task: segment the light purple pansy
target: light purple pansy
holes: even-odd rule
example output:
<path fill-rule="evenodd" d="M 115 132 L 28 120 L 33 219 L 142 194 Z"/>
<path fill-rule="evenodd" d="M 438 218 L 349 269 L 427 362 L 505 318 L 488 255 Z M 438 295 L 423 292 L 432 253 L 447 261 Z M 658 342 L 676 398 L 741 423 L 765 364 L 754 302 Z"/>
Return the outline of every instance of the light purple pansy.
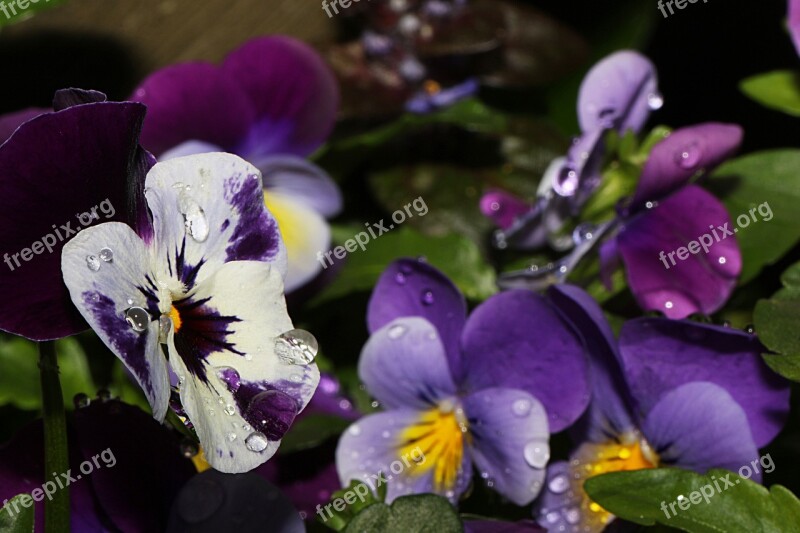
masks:
<path fill-rule="evenodd" d="M 3 262 L 0 266 L 0 295 L 6 303 L 0 312 L 0 329 L 38 341 L 54 339 L 76 334 L 88 327 L 73 305 L 60 274 L 60 253 L 63 246 L 83 228 L 106 221 L 124 222 L 146 234 L 146 219 L 136 207 L 144 203 L 142 191 L 146 171 L 152 164 L 152 157 L 139 147 L 138 138 L 146 108 L 140 104 L 127 102 L 107 102 L 101 93 L 71 89 L 56 92 L 53 112 L 37 109 L 30 109 L 0 117 L 0 185 L 0 240 L 4 245 Z"/>
<path fill-rule="evenodd" d="M 110 350 L 122 360 L 144 390 L 156 419 L 163 420 L 170 401 L 170 370 L 177 375 L 181 409 L 196 430 L 208 461 L 217 470 L 233 473 L 249 471 L 272 457 L 295 417 L 310 400 L 319 380 L 318 368 L 312 362 L 317 342 L 306 332 L 295 330 L 285 308 L 283 281 L 286 271 L 286 253 L 275 220 L 264 206 L 261 177 L 256 168 L 232 154 L 209 153 L 183 157 L 156 164 L 147 175 L 144 191 L 152 218 L 153 238 L 145 241 L 127 225 L 112 222 L 85 229 L 63 248 L 61 269 L 73 303 Z"/>
<path fill-rule="evenodd" d="M 229 152 L 240 156 L 258 168 L 264 177 L 265 200 L 278 221 L 286 243 L 289 259 L 286 287 L 290 291 L 308 282 L 322 270 L 316 254 L 330 246 L 330 229 L 325 219 L 335 216 L 342 208 L 341 192 L 325 171 L 305 159 L 326 140 L 334 125 L 339 99 L 338 86 L 332 73 L 319 55 L 307 45 L 290 37 L 273 36 L 250 40 L 227 56 L 220 66 L 198 62 L 174 65 L 152 73 L 134 92 L 130 99 L 147 104 L 148 110 L 142 133 L 142 144 L 162 161 L 175 157 L 208 152 Z"/>
<path fill-rule="evenodd" d="M 788 0 L 788 25 L 791 36 L 796 49 L 800 54 L 800 0 Z"/>
<path fill-rule="evenodd" d="M 754 335 L 729 328 L 699 323 L 658 318 L 637 319 L 624 324 L 617 343 L 598 305 L 583 292 L 568 284 L 551 287 L 549 294 L 556 305 L 586 336 L 591 345 L 592 387 L 593 401 L 575 431 L 581 445 L 571 454 L 570 462 L 553 463 L 548 469 L 547 487 L 534 509 L 539 523 L 550 531 L 601 532 L 614 517 L 589 500 L 581 487 L 586 478 L 600 473 L 666 466 L 675 466 L 703 473 L 712 468 L 723 468 L 735 471 L 748 466 L 754 480 L 761 481 L 761 474 L 752 470 L 752 462 L 759 459 L 758 449 L 769 443 L 783 427 L 789 412 L 789 383 L 769 370 L 761 358 L 762 346 Z"/>
<path fill-rule="evenodd" d="M 724 205 L 711 194 L 692 182 L 693 178 L 714 168 L 734 154 L 742 141 L 742 129 L 734 124 L 706 123 L 677 130 L 655 146 L 644 167 L 636 192 L 628 205 L 620 210 L 620 229 L 614 238 L 603 243 L 601 256 L 604 273 L 608 276 L 619 258 L 625 267 L 630 288 L 643 310 L 658 310 L 671 318 L 684 318 L 695 312 L 710 314 L 721 308 L 733 290 L 742 266 L 741 254 L 734 233 L 738 231 Z M 701 237 L 706 235 L 705 246 L 698 246 Z M 687 248 L 694 241 L 691 251 Z"/>
<path fill-rule="evenodd" d="M 455 502 L 470 485 L 474 463 L 482 478 L 497 491 L 519 505 L 529 503 L 540 492 L 549 455 L 549 434 L 567 428 L 584 411 L 589 399 L 584 344 L 544 297 L 523 290 L 497 294 L 476 308 L 468 318 L 464 297 L 445 275 L 421 261 L 399 259 L 382 274 L 369 303 L 368 323 L 371 336 L 360 355 L 359 374 L 369 393 L 386 409 L 357 421 L 342 435 L 337 452 L 337 467 L 343 485 L 354 479 L 374 484 L 380 474 L 393 477 L 388 484 L 388 500 L 405 494 L 435 492 Z"/>
<path fill-rule="evenodd" d="M 577 106 L 581 135 L 574 139 L 566 158 L 558 160 L 544 175 L 539 200 L 523 212 L 518 205 L 519 200 L 509 196 L 498 197 L 496 191 L 489 191 L 490 197 L 481 202 L 482 212 L 500 228 L 495 234 L 495 242 L 500 247 L 508 246 L 521 249 L 537 248 L 545 245 L 549 234 L 560 229 L 565 219 L 576 214 L 600 183 L 603 158 L 605 154 L 604 136 L 610 129 L 622 134 L 628 131 L 639 132 L 649 117 L 650 112 L 661 108 L 663 100 L 658 91 L 656 68 L 646 57 L 634 51 L 624 50 L 610 55 L 598 63 L 588 72 L 581 85 Z M 510 211 L 514 217 L 507 216 Z"/>

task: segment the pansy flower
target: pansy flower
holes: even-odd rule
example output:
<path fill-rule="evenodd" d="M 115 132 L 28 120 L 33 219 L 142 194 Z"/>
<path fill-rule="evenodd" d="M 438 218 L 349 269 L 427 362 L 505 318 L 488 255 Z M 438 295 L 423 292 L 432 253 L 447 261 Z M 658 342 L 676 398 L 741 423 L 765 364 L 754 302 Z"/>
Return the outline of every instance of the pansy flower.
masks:
<path fill-rule="evenodd" d="M 577 108 L 581 134 L 575 138 L 565 158 L 556 159 L 545 174 L 537 202 L 532 206 L 504 191 L 496 190 L 488 191 L 482 198 L 480 204 L 483 213 L 494 221 L 500 229 L 495 233 L 495 243 L 501 247 L 509 246 L 521 249 L 537 248 L 545 245 L 550 234 L 559 230 L 567 218 L 578 214 L 580 209 L 600 184 L 602 166 L 605 155 L 605 134 L 611 130 L 623 134 L 629 131 L 639 132 L 649 117 L 651 111 L 658 109 L 664 104 L 658 91 L 656 70 L 651 61 L 637 52 L 625 50 L 612 54 L 595 65 L 584 78 L 580 89 Z"/>
<path fill-rule="evenodd" d="M 330 229 L 325 219 L 337 215 L 343 202 L 338 187 L 322 169 L 304 159 L 323 143 L 332 130 L 339 101 L 338 87 L 332 73 L 315 51 L 300 41 L 286 37 L 265 37 L 249 41 L 228 55 L 220 67 L 203 61 L 170 66 L 150 74 L 134 92 L 130 99 L 146 104 L 148 110 L 142 133 L 142 144 L 162 161 L 178 156 L 207 152 L 227 152 L 237 154 L 258 168 L 264 177 L 265 201 L 278 221 L 288 252 L 289 264 L 286 287 L 290 291 L 312 279 L 322 269 L 315 255 L 330 245 Z"/>
<path fill-rule="evenodd" d="M 256 168 L 234 155 L 213 153 L 178 158 L 156 164 L 146 176 L 145 195 L 152 218 L 152 236 L 140 236 L 127 225 L 111 222 L 83 230 L 63 248 L 61 269 L 73 303 L 110 350 L 122 360 L 144 390 L 156 419 L 163 420 L 170 401 L 170 371 L 177 375 L 181 408 L 196 430 L 209 464 L 222 472 L 247 472 L 271 458 L 295 417 L 311 399 L 320 377 L 313 360 L 317 343 L 309 333 L 293 329 L 283 297 L 283 281 L 286 271 L 286 254 L 276 222 L 264 206 L 261 176 Z"/>
<path fill-rule="evenodd" d="M 763 347 L 754 335 L 720 326 L 661 318 L 642 318 L 625 323 L 617 342 L 598 305 L 584 293 L 571 286 L 560 285 L 552 287 L 549 294 L 558 307 L 586 336 L 592 347 L 592 403 L 577 427 L 581 443 L 567 462 L 552 464 L 548 470 L 547 488 L 536 506 L 536 517 L 550 531 L 598 532 L 602 530 L 614 517 L 589 499 L 581 487 L 586 478 L 603 473 L 667 466 L 675 466 L 702 473 L 715 467 L 736 471 L 758 458 L 758 449 L 771 441 L 783 427 L 789 412 L 789 384 L 768 369 L 761 357 Z M 760 473 L 753 478 L 760 482 Z"/>
<path fill-rule="evenodd" d="M 146 172 L 153 160 L 137 143 L 145 109 L 141 104 L 126 102 L 106 102 L 104 95 L 91 91 L 63 90 L 56 93 L 53 111 L 30 109 L 3 116 L 0 120 L 0 239 L 3 245 L 0 267 L 0 295 L 6 303 L 0 311 L 0 329 L 38 341 L 55 339 L 75 334 L 88 327 L 71 303 L 60 273 L 60 253 L 63 246 L 84 227 L 106 221 L 121 221 L 136 227 L 142 223 L 132 215 L 144 200 L 141 192 Z"/>
<path fill-rule="evenodd" d="M 465 299 L 448 278 L 427 264 L 416 260 L 398 260 L 383 273 L 370 299 L 367 321 L 371 335 L 362 352 L 358 371 L 369 393 L 380 402 L 385 411 L 364 417 L 346 430 L 339 443 L 336 462 L 343 485 L 357 479 L 374 485 L 379 478 L 388 482 L 388 500 L 410 493 L 435 492 L 456 502 L 471 484 L 473 463 L 487 484 L 519 506 L 531 502 L 540 490 L 549 456 L 549 433 L 563 430 L 578 418 L 589 401 L 584 346 L 544 297 L 527 291 L 510 291 L 493 296 L 475 309 L 467 319 Z"/>

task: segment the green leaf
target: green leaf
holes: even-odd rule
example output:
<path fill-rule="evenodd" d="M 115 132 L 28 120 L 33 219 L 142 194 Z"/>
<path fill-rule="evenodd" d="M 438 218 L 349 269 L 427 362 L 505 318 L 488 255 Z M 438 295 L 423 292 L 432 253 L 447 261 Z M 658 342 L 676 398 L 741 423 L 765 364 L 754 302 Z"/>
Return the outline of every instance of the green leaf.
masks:
<path fill-rule="evenodd" d="M 20 8 L 19 3 L 8 2 L 3 11 L 0 11 L 0 27 L 26 20 L 32 17 L 38 12 L 65 2 L 67 0 L 53 0 L 37 1 L 29 0 L 25 9 Z M 10 7 L 15 5 L 15 8 Z"/>
<path fill-rule="evenodd" d="M 752 279 L 767 265 L 773 264 L 789 251 L 800 239 L 800 185 L 800 150 L 783 149 L 759 152 L 729 161 L 718 168 L 708 183 L 709 189 L 722 199 L 733 221 L 732 228 L 737 228 L 737 218 L 750 218 L 747 227 L 739 226 L 736 236 L 742 252 L 743 266 L 739 283 L 743 285 Z"/>
<path fill-rule="evenodd" d="M 780 278 L 785 287 L 777 292 L 770 300 L 761 300 L 756 304 L 754 316 L 756 330 L 761 341 L 774 354 L 764 354 L 764 358 L 768 365 L 777 373 L 793 381 L 800 382 L 800 323 L 800 262 L 788 269 Z"/>
<path fill-rule="evenodd" d="M 321 444 L 328 439 L 339 435 L 350 425 L 349 421 L 335 416 L 314 414 L 303 418 L 293 424 L 290 430 L 284 437 L 281 442 L 280 453 L 288 453 L 312 448 Z"/>
<path fill-rule="evenodd" d="M 34 519 L 35 515 L 33 501 L 30 495 L 22 494 L 11 498 L 7 504 L 0 510 L 0 530 L 4 533 L 31 533 L 34 529 Z M 22 506 L 21 501 L 24 497 L 29 507 Z"/>
<path fill-rule="evenodd" d="M 364 482 L 353 480 L 347 487 L 333 493 L 330 502 L 323 507 L 322 511 L 318 513 L 321 521 L 327 526 L 337 531 L 343 531 L 352 520 L 364 509 L 373 504 L 383 505 L 383 499 L 375 495 L 369 486 Z"/>
<path fill-rule="evenodd" d="M 11 404 L 23 410 L 37 410 L 41 408 L 40 379 L 37 348 L 35 343 L 18 337 L 5 337 L 0 340 L 0 405 Z M 56 343 L 61 382 L 65 406 L 72 408 L 74 396 L 79 393 L 92 393 L 97 389 L 92 380 L 88 363 L 84 352 L 79 343 L 73 338 L 64 338 Z"/>
<path fill-rule="evenodd" d="M 345 530 L 346 533 L 357 533 L 379 531 L 385 533 L 460 533 L 464 530 L 461 522 L 452 505 L 443 497 L 431 494 L 423 494 L 402 497 L 398 498 L 390 505 L 378 503 L 367 507 L 349 522 Z"/>
<path fill-rule="evenodd" d="M 426 237 L 409 228 L 400 228 L 389 232 L 368 243 L 364 251 L 359 249 L 347 255 L 347 259 L 334 284 L 330 285 L 314 302 L 317 303 L 334 299 L 354 291 L 370 291 L 374 286 L 378 278 L 389 264 L 397 258 L 424 256 L 428 263 L 444 272 L 468 298 L 482 300 L 496 292 L 494 270 L 484 262 L 476 245 L 469 240 L 459 235 L 449 235 L 442 237 Z M 351 238 L 364 228 L 340 228 L 334 232 L 334 241 L 341 242 L 344 237 Z"/>
<path fill-rule="evenodd" d="M 711 470 L 705 475 L 674 468 L 660 468 L 605 474 L 588 479 L 584 485 L 586 491 L 594 501 L 618 517 L 642 525 L 653 525 L 657 523 L 695 533 L 716 533 L 728 531 L 775 533 L 800 532 L 800 501 L 789 491 L 778 484 L 770 489 L 721 469 Z M 680 495 L 684 508 L 680 508 L 677 500 Z M 733 486 L 728 486 L 722 479 L 730 481 Z"/>
<path fill-rule="evenodd" d="M 800 116 L 800 73 L 786 70 L 781 70 L 761 74 L 748 78 L 740 82 L 740 90 L 746 95 L 763 106 L 795 116 Z"/>

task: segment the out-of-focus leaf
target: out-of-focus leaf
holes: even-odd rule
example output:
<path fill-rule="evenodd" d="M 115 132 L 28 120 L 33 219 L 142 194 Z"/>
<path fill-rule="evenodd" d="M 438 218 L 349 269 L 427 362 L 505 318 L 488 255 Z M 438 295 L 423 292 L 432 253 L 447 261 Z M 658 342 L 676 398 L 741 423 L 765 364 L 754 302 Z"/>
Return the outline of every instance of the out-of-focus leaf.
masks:
<path fill-rule="evenodd" d="M 29 0 L 25 9 L 21 9 L 19 3 L 10 2 L 4 7 L 0 17 L 0 28 L 8 25 L 26 20 L 32 17 L 38 12 L 63 3 L 67 0 L 35 0 L 37 1 Z"/>
<path fill-rule="evenodd" d="M 767 363 L 774 371 L 791 380 L 800 382 L 800 323 L 800 262 L 787 269 L 781 277 L 784 288 L 779 291 L 770 299 L 760 300 L 756 306 L 754 316 L 756 330 L 761 341 L 774 354 L 764 354 L 764 358 Z"/>
<path fill-rule="evenodd" d="M 288 453 L 312 448 L 321 444 L 328 439 L 339 435 L 350 425 L 350 421 L 334 416 L 328 415 L 314 414 L 302 418 L 295 422 L 289 431 L 283 438 L 281 442 L 281 453 Z"/>
<path fill-rule="evenodd" d="M 429 532 L 446 533 L 459 533 L 463 532 L 463 526 L 452 505 L 443 497 L 431 494 L 425 494 L 400 497 L 390 505 L 379 503 L 368 506 L 349 522 L 344 532 L 349 533 L 376 532 L 391 533 L 425 533 Z"/>
<path fill-rule="evenodd" d="M 345 530 L 348 524 L 363 510 L 371 505 L 383 505 L 383 499 L 376 495 L 366 483 L 359 481 L 353 480 L 347 487 L 335 492 L 331 497 L 331 503 L 335 505 L 325 506 L 322 515 L 325 525 L 337 531 L 341 531 Z"/>
<path fill-rule="evenodd" d="M 737 228 L 736 237 L 742 252 L 743 265 L 740 284 L 750 281 L 764 266 L 775 263 L 800 240 L 800 167 L 800 150 L 785 149 L 765 151 L 751 154 L 730 161 L 719 167 L 707 183 L 709 189 L 722 199 L 733 221 L 732 227 L 736 229 L 738 216 L 749 218 L 749 226 Z M 750 215 L 752 209 L 756 220 Z"/>
<path fill-rule="evenodd" d="M 800 116 L 800 73 L 787 70 L 780 70 L 757 75 L 743 80 L 740 84 L 740 90 L 749 97 L 763 106 L 795 116 Z"/>
<path fill-rule="evenodd" d="M 0 531 L 4 533 L 30 533 L 34 531 L 34 522 L 35 516 L 33 500 L 30 495 L 22 494 L 11 498 L 5 506 L 0 511 Z M 24 498 L 27 507 L 21 504 Z"/>

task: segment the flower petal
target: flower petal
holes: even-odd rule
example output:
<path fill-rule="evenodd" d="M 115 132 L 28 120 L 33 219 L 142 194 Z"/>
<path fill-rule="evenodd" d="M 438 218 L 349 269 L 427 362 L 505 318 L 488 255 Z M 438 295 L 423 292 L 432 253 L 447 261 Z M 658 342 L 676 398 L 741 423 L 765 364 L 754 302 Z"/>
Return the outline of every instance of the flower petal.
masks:
<path fill-rule="evenodd" d="M 0 116 L 0 144 L 6 141 L 16 131 L 19 126 L 32 119 L 49 112 L 51 110 L 44 108 L 28 108 L 23 110 L 10 113 Z"/>
<path fill-rule="evenodd" d="M 742 408 L 725 389 L 708 382 L 691 382 L 678 387 L 664 394 L 647 415 L 642 428 L 643 434 L 659 456 L 662 465 L 673 465 L 703 473 L 712 468 L 724 468 L 736 472 L 742 466 L 759 457 L 758 449 L 752 437 L 746 415 Z M 756 481 L 760 481 L 761 475 L 757 472 Z"/>
<path fill-rule="evenodd" d="M 262 464 L 274 454 L 295 417 L 308 404 L 319 382 L 319 372 L 316 365 L 282 359 L 278 354 L 279 335 L 294 330 L 285 306 L 281 273 L 271 264 L 254 261 L 233 261 L 225 264 L 184 299 L 172 302 L 179 318 L 174 318 L 168 341 L 171 366 L 180 379 L 180 394 L 182 405 L 196 429 L 208 461 L 215 469 L 229 473 L 246 472 Z"/>
<path fill-rule="evenodd" d="M 371 296 L 368 307 L 367 320 L 370 332 L 374 332 L 397 318 L 415 316 L 425 318 L 435 327 L 446 351 L 454 379 L 458 381 L 461 358 L 460 347 L 460 338 L 466 319 L 466 303 L 462 294 L 448 278 L 438 270 L 423 262 L 410 259 L 400 259 L 389 265 L 379 279 Z"/>
<path fill-rule="evenodd" d="M 656 201 L 676 190 L 685 184 L 700 171 L 709 171 L 730 157 L 738 150 L 743 138 L 743 130 L 739 125 L 718 123 L 706 123 L 677 130 L 655 146 L 649 156 L 641 175 L 633 201 L 637 206 L 649 201 Z"/>
<path fill-rule="evenodd" d="M 629 285 L 640 306 L 645 310 L 657 310 L 672 318 L 683 318 L 695 312 L 710 314 L 720 309 L 729 298 L 741 269 L 742 261 L 738 243 L 732 235 L 726 238 L 722 227 L 733 231 L 729 214 L 722 203 L 708 192 L 696 185 L 687 185 L 654 208 L 644 212 L 628 221 L 618 235 L 618 248 L 626 268 Z M 698 254 L 691 254 L 687 246 L 695 241 Z M 707 245 L 708 253 L 705 253 L 699 242 L 704 237 Z M 687 259 L 681 261 L 680 249 Z"/>
<path fill-rule="evenodd" d="M 158 264 L 168 266 L 171 276 L 176 276 L 189 289 L 210 276 L 225 263 L 231 261 L 267 261 L 273 263 L 279 271 L 286 275 L 286 251 L 281 239 L 277 223 L 264 206 L 261 176 L 256 168 L 232 154 L 212 153 L 178 158 L 156 164 L 147 176 L 146 185 L 147 202 L 153 215 L 153 223 L 155 230 L 155 249 L 158 255 Z"/>
<path fill-rule="evenodd" d="M 133 93 L 131 100 L 144 103 L 147 107 L 147 115 L 142 132 L 142 143 L 144 147 L 158 155 L 186 141 L 193 140 L 208 142 L 232 150 L 241 139 L 245 138 L 256 117 L 256 112 L 247 95 L 231 76 L 211 64 L 198 62 L 171 66 L 157 71 L 147 77 Z"/>
<path fill-rule="evenodd" d="M 584 78 L 580 89 L 578 101 L 578 113 L 580 125 L 583 132 L 614 127 L 621 133 L 629 129 L 638 132 L 647 120 L 651 111 L 659 106 L 659 96 L 657 90 L 657 75 L 654 65 L 644 56 L 634 51 L 624 50 L 612 54 L 595 65 Z"/>
<path fill-rule="evenodd" d="M 456 387 L 451 376 L 445 351 L 435 327 L 423 317 L 407 317 L 394 320 L 372 334 L 363 349 L 358 366 L 359 377 L 371 395 L 388 408 L 410 407 L 424 409 L 455 393 Z"/>
<path fill-rule="evenodd" d="M 47 113 L 24 123 L 0 148 L 0 197 L 4 202 L 0 214 L 0 240 L 3 244 L 4 263 L 0 269 L 0 296 L 7 304 L 0 310 L 0 329 L 36 340 L 47 340 L 75 334 L 85 329 L 86 325 L 72 305 L 60 274 L 60 254 L 62 246 L 78 228 L 100 221 L 117 220 L 136 223 L 136 214 L 125 213 L 130 197 L 127 191 L 141 187 L 147 165 L 143 163 L 137 143 L 138 131 L 146 109 L 137 103 L 98 103 L 72 107 L 56 113 Z M 90 216 L 93 208 L 97 217 Z"/>
<path fill-rule="evenodd" d="M 288 263 L 285 287 L 287 293 L 292 291 L 314 279 L 321 270 L 329 265 L 320 254 L 331 247 L 331 230 L 326 220 L 317 212 L 291 195 L 267 189 L 264 193 L 265 204 L 277 222 L 286 250 Z"/>
<path fill-rule="evenodd" d="M 342 195 L 337 185 L 323 169 L 301 158 L 292 156 L 272 156 L 262 161 L 259 166 L 264 178 L 265 187 L 269 190 L 292 196 L 325 217 L 330 218 L 338 214 L 342 207 Z"/>
<path fill-rule="evenodd" d="M 788 11 L 788 24 L 791 36 L 798 54 L 800 54 L 800 0 L 789 0 Z"/>
<path fill-rule="evenodd" d="M 149 254 L 142 241 L 129 226 L 114 221 L 83 230 L 64 246 L 61 258 L 63 277 L 73 303 L 86 321 L 115 355 L 120 358 L 142 388 L 153 410 L 153 416 L 158 420 L 164 419 L 168 405 L 170 390 L 166 361 L 159 345 L 158 298 L 150 269 Z M 132 317 L 142 326 L 138 332 L 127 320 L 128 309 L 141 309 L 141 317 Z M 101 260 L 102 250 L 114 255 L 109 261 Z"/>
<path fill-rule="evenodd" d="M 501 190 L 490 190 L 481 197 L 480 204 L 480 208 L 483 214 L 492 220 L 496 226 L 504 230 L 509 229 L 519 217 L 531 211 L 532 206 L 511 194 Z"/>
<path fill-rule="evenodd" d="M 467 396 L 462 403 L 468 420 L 472 459 L 481 473 L 481 477 L 492 482 L 496 491 L 518 505 L 523 506 L 529 504 L 539 493 L 545 478 L 545 468 L 550 456 L 548 418 L 542 405 L 532 396 L 524 391 L 501 388 L 488 388 Z"/>
<path fill-rule="evenodd" d="M 246 139 L 239 145 L 237 152 L 259 167 L 262 157 L 278 154 L 309 155 L 327 138 L 333 127 L 339 101 L 338 85 L 332 72 L 322 58 L 311 47 L 300 41 L 286 36 L 271 36 L 251 40 L 227 56 L 221 68 L 225 76 L 236 81 L 249 97 L 256 111 L 257 121 Z"/>
<path fill-rule="evenodd" d="M 550 428 L 553 433 L 560 431 L 572 424 L 583 412 L 589 402 L 588 362 L 581 341 L 542 296 L 524 290 L 513 290 L 494 295 L 476 308 L 467 321 L 462 339 L 463 353 L 463 376 L 470 390 L 499 386 L 527 391 L 543 404 L 548 414 Z"/>
<path fill-rule="evenodd" d="M 383 484 L 387 485 L 387 503 L 407 494 L 438 493 L 455 503 L 471 482 L 472 472 L 468 453 L 463 453 L 454 486 L 443 490 L 437 487 L 434 480 L 437 469 L 434 459 L 426 456 L 426 451 L 416 448 L 408 453 L 403 453 L 404 434 L 407 430 L 419 424 L 422 413 L 412 409 L 400 409 L 368 415 L 349 427 L 341 437 L 336 453 L 336 466 L 343 486 L 347 486 L 351 480 L 363 481 L 374 489 Z"/>
<path fill-rule="evenodd" d="M 549 463 L 547 470 L 546 486 L 540 497 L 534 504 L 533 514 L 537 519 L 539 524 L 549 532 L 578 531 L 585 531 L 593 533 L 603 530 L 605 524 L 596 524 L 591 518 L 589 507 L 591 501 L 583 490 L 573 479 L 573 473 L 567 461 Z"/>
<path fill-rule="evenodd" d="M 787 382 L 769 369 L 761 358 L 762 346 L 755 336 L 734 329 L 686 321 L 675 321 L 659 318 L 644 318 L 629 321 L 623 326 L 620 336 L 620 351 L 632 392 L 642 410 L 647 412 L 669 391 L 683 384 L 695 381 L 708 381 L 725 389 L 746 412 L 756 444 L 761 447 L 771 441 L 784 425 L 789 411 L 789 387 Z"/>

